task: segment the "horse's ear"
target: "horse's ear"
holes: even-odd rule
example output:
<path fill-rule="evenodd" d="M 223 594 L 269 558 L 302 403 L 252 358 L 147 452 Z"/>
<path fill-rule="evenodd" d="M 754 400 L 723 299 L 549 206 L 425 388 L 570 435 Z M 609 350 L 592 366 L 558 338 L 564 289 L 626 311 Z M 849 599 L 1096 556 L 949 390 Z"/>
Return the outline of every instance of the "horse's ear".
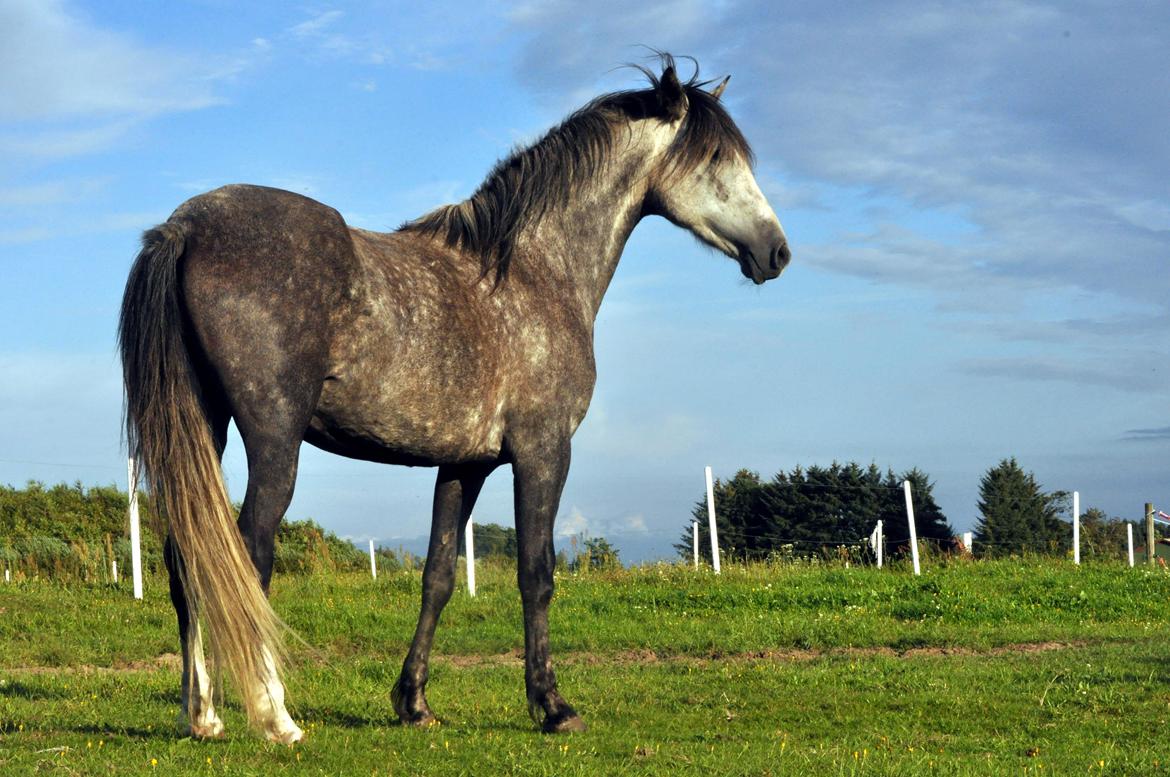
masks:
<path fill-rule="evenodd" d="M 721 97 L 730 79 L 730 75 L 728 75 L 712 90 L 711 94 L 717 102 Z"/>
<path fill-rule="evenodd" d="M 656 92 L 659 104 L 664 113 L 673 120 L 680 118 L 685 114 L 688 106 L 688 101 L 685 91 L 678 78 L 674 66 L 668 66 L 658 82 Z"/>

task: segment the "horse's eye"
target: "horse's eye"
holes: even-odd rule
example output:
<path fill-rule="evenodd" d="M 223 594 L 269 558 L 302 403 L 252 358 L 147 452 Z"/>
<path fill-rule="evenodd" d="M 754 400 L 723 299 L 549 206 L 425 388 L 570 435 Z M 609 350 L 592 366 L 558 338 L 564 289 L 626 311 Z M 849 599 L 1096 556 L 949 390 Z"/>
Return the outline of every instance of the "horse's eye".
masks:
<path fill-rule="evenodd" d="M 720 159 L 720 149 L 717 147 L 713 153 L 710 160 L 712 164 L 718 163 Z"/>

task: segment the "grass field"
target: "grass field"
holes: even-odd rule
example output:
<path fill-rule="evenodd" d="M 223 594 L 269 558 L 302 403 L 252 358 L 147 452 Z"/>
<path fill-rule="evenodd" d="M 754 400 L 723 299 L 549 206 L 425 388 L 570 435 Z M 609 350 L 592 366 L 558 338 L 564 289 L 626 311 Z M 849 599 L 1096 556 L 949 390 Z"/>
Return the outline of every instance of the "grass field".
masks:
<path fill-rule="evenodd" d="M 204 743 L 181 737 L 175 725 L 180 683 L 173 618 L 162 580 L 149 580 L 146 602 L 133 602 L 126 589 L 29 582 L 0 587 L 0 774 L 283 774 L 328 775 L 447 774 L 695 774 L 852 775 L 1151 774 L 1168 772 L 1170 577 L 1160 571 L 1048 561 L 1007 561 L 932 565 L 917 579 L 904 570 L 797 565 L 726 566 L 721 577 L 673 565 L 560 577 L 552 612 L 553 646 L 562 690 L 591 726 L 587 733 L 551 738 L 537 733 L 524 704 L 519 600 L 510 568 L 480 567 L 478 598 L 458 590 L 439 627 L 428 697 L 445 724 L 424 731 L 398 727 L 388 697 L 411 635 L 421 587 L 419 572 L 403 572 L 373 581 L 365 576 L 276 578 L 274 604 L 310 647 L 292 646 L 297 661 L 289 676 L 290 710 L 310 736 L 293 749 L 267 744 L 249 733 L 229 690 L 227 739 Z"/>

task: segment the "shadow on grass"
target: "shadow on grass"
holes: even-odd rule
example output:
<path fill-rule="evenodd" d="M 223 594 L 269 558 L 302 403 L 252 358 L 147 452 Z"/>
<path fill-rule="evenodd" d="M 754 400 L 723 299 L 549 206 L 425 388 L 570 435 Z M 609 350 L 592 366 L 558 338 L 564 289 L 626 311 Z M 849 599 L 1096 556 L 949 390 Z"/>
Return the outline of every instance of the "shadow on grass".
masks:
<path fill-rule="evenodd" d="M 1164 656 L 1146 655 L 1137 659 L 1131 667 L 1130 671 L 1119 675 L 1120 679 L 1125 682 L 1152 682 L 1170 688 L 1170 663 Z"/>
<path fill-rule="evenodd" d="M 62 726 L 58 730 L 93 736 L 100 736 L 108 742 L 119 737 L 130 739 L 146 741 L 175 741 L 191 738 L 187 734 L 179 730 L 177 726 L 169 725 L 147 728 L 136 726 L 127 727 L 111 726 L 103 726 L 95 724 L 81 724 L 74 726 Z M 214 742 L 219 740 L 206 740 Z"/>
<path fill-rule="evenodd" d="M 417 732 L 422 735 L 431 732 L 456 732 L 476 730 L 519 733 L 530 732 L 536 735 L 541 735 L 538 728 L 528 719 L 518 719 L 514 721 L 484 720 L 468 721 L 452 719 L 440 715 L 439 725 L 431 727 L 414 727 L 402 724 L 394 713 L 366 715 L 323 707 L 296 705 L 292 710 L 294 718 L 308 722 L 345 729 L 387 729 Z"/>
<path fill-rule="evenodd" d="M 376 710 L 371 714 L 362 714 L 321 706 L 308 706 L 297 704 L 292 706 L 293 717 L 304 721 L 350 729 L 373 728 L 397 728 L 401 726 L 396 714 L 390 709 L 381 714 Z"/>
<path fill-rule="evenodd" d="M 0 697 L 10 697 L 31 700 L 45 700 L 70 698 L 70 695 L 62 690 L 33 685 L 20 681 L 10 681 L 0 685 Z"/>
<path fill-rule="evenodd" d="M 151 692 L 148 696 L 151 700 L 169 705 L 179 705 L 182 701 L 181 689 L 176 688 L 172 690 L 158 690 Z"/>

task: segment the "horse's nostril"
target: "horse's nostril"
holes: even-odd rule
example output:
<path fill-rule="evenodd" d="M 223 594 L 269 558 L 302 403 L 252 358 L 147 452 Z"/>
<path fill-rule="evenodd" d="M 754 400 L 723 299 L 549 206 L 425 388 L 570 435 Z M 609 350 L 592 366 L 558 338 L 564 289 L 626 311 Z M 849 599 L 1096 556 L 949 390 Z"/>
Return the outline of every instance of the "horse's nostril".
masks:
<path fill-rule="evenodd" d="M 773 249 L 771 257 L 770 264 L 772 270 L 781 270 L 787 265 L 791 257 L 791 253 L 789 248 L 787 242 L 782 242 Z"/>

